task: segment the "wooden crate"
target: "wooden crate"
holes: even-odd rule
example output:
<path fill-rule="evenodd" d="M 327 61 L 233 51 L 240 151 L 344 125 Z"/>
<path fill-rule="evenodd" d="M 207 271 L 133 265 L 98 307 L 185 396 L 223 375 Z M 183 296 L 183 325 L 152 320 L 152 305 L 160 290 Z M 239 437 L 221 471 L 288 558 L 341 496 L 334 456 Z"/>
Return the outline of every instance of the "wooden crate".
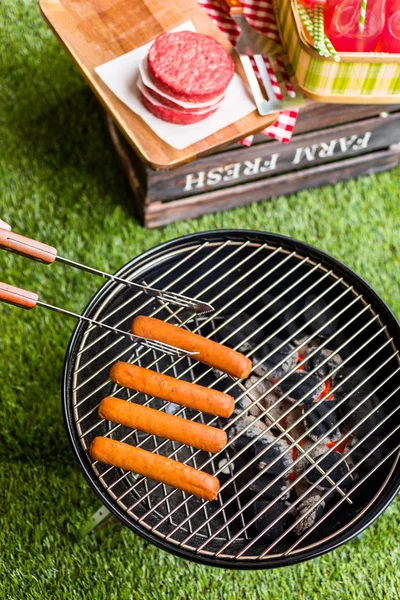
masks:
<path fill-rule="evenodd" d="M 134 206 L 144 225 L 150 228 L 161 226 L 177 220 L 197 217 L 204 214 L 288 194 L 302 189 L 316 187 L 386 170 L 400 164 L 400 105 L 391 105 L 382 110 L 382 105 L 328 105 L 312 102 L 300 112 L 292 142 L 283 144 L 260 134 L 256 136 L 252 146 L 246 147 L 237 144 L 169 171 L 153 171 L 143 164 L 118 130 L 110 117 L 106 117 L 111 137 L 133 190 Z"/>

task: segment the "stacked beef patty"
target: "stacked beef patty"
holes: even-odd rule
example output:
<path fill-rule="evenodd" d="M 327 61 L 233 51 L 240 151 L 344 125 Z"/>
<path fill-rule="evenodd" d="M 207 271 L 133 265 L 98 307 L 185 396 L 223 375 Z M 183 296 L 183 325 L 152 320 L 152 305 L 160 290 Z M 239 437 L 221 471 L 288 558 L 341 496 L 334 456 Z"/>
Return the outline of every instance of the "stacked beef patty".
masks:
<path fill-rule="evenodd" d="M 141 73 L 138 83 L 142 101 L 148 110 L 162 120 L 177 124 L 188 124 L 200 121 L 214 113 L 222 103 L 228 86 L 234 74 L 234 63 L 221 44 L 207 35 L 188 31 L 161 34 L 154 42 L 140 69 Z"/>

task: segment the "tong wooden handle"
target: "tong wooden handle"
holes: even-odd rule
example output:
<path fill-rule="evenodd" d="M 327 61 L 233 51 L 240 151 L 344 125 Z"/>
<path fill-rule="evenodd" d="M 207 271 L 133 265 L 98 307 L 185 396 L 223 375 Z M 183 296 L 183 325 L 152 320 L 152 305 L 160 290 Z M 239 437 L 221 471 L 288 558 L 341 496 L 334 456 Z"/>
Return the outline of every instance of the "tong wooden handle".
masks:
<path fill-rule="evenodd" d="M 55 248 L 7 230 L 0 228 L 0 247 L 11 252 L 48 264 L 53 263 L 57 256 L 57 251 Z"/>
<path fill-rule="evenodd" d="M 224 0 L 228 7 L 231 15 L 238 15 L 243 14 L 244 11 L 242 3 L 238 0 Z"/>
<path fill-rule="evenodd" d="M 0 301 L 26 309 L 30 309 L 35 307 L 38 300 L 38 295 L 36 294 L 19 288 L 0 282 Z"/>

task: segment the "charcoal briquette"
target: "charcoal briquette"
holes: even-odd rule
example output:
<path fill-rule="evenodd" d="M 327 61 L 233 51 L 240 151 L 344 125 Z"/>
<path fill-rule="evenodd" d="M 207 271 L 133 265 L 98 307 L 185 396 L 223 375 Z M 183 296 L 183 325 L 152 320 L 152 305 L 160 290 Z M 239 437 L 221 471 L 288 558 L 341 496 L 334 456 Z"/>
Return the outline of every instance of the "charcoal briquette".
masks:
<path fill-rule="evenodd" d="M 232 348 L 237 348 L 238 352 L 247 353 L 253 349 L 256 345 L 262 341 L 263 337 L 262 330 L 255 334 L 254 332 L 258 330 L 260 325 L 256 320 L 250 320 L 249 324 L 243 325 L 250 317 L 247 313 L 242 313 L 240 319 L 236 317 L 229 321 L 231 315 L 227 314 L 226 321 L 221 328 L 216 332 L 215 337 L 219 342 L 223 342 L 228 336 L 228 339 L 225 344 Z"/>
<path fill-rule="evenodd" d="M 322 469 L 326 472 L 333 467 L 329 474 L 330 479 L 336 483 L 349 472 L 349 465 L 340 453 L 334 451 L 315 457 L 314 459 Z M 304 475 L 309 484 L 315 484 L 322 476 L 315 466 L 314 468 Z M 316 487 L 316 489 L 323 490 L 332 489 L 332 484 L 325 478 L 320 481 Z M 353 481 L 350 474 L 347 478 L 340 482 L 340 488 L 346 490 L 351 488 Z"/>
<path fill-rule="evenodd" d="M 338 387 L 337 393 L 343 396 L 352 391 L 358 384 L 362 384 L 365 389 L 371 390 L 371 380 L 364 381 L 368 378 L 369 373 L 366 369 L 355 366 L 344 365 L 334 374 L 333 381 L 334 385 Z"/>
<path fill-rule="evenodd" d="M 317 377 L 324 378 L 333 373 L 342 362 L 341 357 L 333 351 L 326 348 L 322 348 L 311 356 L 309 358 L 305 364 L 305 369 L 308 371 L 314 371 L 314 369 L 318 369 L 314 373 Z"/>
<path fill-rule="evenodd" d="M 257 478 L 249 487 L 249 489 L 254 495 L 254 496 L 261 492 L 262 492 L 260 499 L 272 500 L 284 492 L 280 499 L 281 500 L 288 500 L 290 492 L 287 491 L 288 483 L 287 479 L 283 478 L 280 478 L 275 481 L 276 477 L 264 473 Z M 264 489 L 269 485 L 268 489 Z"/>
<path fill-rule="evenodd" d="M 359 477 L 366 473 L 368 473 L 385 457 L 388 451 L 388 447 L 387 443 L 381 443 L 382 439 L 380 436 L 370 435 L 362 441 L 359 446 L 355 447 L 359 441 L 359 438 L 354 438 L 351 446 L 346 453 L 346 458 L 351 467 L 355 466 L 354 477 Z"/>
<path fill-rule="evenodd" d="M 247 411 L 251 415 L 256 417 L 260 415 L 262 411 L 262 408 L 259 408 L 257 404 L 253 402 L 253 400 L 249 396 L 245 395 L 242 398 L 238 399 L 235 405 L 235 414 Z M 252 392 L 253 399 L 257 399 L 256 394 L 253 394 L 254 389 Z M 252 377 L 245 381 L 249 383 Z"/>
<path fill-rule="evenodd" d="M 232 442 L 231 447 L 235 452 L 242 450 L 247 444 L 251 443 L 252 445 L 248 450 L 253 454 L 254 439 L 261 433 L 264 435 L 256 443 L 263 449 L 269 445 L 271 439 L 275 439 L 267 429 L 266 425 L 261 419 L 256 421 L 254 416 L 246 414 L 240 417 L 228 430 L 228 440 L 232 440 L 237 434 L 240 434 L 236 440 Z M 234 415 L 237 414 L 235 409 Z"/>
<path fill-rule="evenodd" d="M 269 379 L 274 380 L 280 378 L 291 369 L 295 366 L 297 359 L 297 355 L 295 351 L 295 347 L 290 343 L 285 342 L 276 335 L 266 341 L 254 357 L 254 372 L 258 375 L 262 376 L 269 372 Z"/>
<path fill-rule="evenodd" d="M 279 381 L 277 389 L 283 394 L 288 394 L 287 398 L 295 402 L 303 400 L 303 402 L 316 400 L 320 396 L 324 389 L 324 384 L 315 376 L 302 371 L 294 371 Z M 293 386 L 294 390 L 290 390 Z"/>
<path fill-rule="evenodd" d="M 324 441 L 325 444 L 331 441 L 340 439 L 341 434 L 336 424 L 338 420 L 337 411 L 332 409 L 333 407 L 333 403 L 329 401 L 321 401 L 317 402 L 307 402 L 304 406 L 304 417 L 305 425 L 308 435 L 314 442 L 319 441 Z M 332 427 L 333 429 L 329 434 L 327 433 Z M 321 418 L 322 420 L 317 425 L 317 423 Z M 328 414 L 331 409 L 332 413 Z"/>
<path fill-rule="evenodd" d="M 244 382 L 245 387 L 250 390 L 245 400 L 240 401 L 240 405 L 246 405 L 250 413 L 256 416 L 264 410 L 266 410 L 271 418 L 276 421 L 280 420 L 282 415 L 287 409 L 286 403 L 280 399 L 278 393 L 274 390 L 270 393 L 271 383 L 266 380 L 260 381 L 260 378 L 255 375 L 253 375 Z M 264 421 L 269 425 L 270 421 L 266 414 Z M 252 400 L 259 400 L 259 404 L 254 404 Z"/>
<path fill-rule="evenodd" d="M 302 534 L 315 524 L 323 515 L 325 507 L 325 501 L 321 500 L 321 496 L 317 494 L 305 498 L 301 503 L 297 504 L 297 513 L 296 520 L 302 518 L 296 524 L 293 531 L 299 536 Z M 303 516 L 311 509 L 312 509 L 307 516 Z"/>
<path fill-rule="evenodd" d="M 263 535 L 263 540 L 274 540 L 285 532 L 292 523 L 293 519 L 289 512 L 283 515 L 290 505 L 290 504 L 284 501 L 278 501 L 271 505 L 269 500 L 258 500 L 251 506 L 254 518 L 264 509 L 266 509 L 264 513 L 258 517 L 254 524 L 255 529 L 260 533 L 276 519 L 278 519 L 276 523 Z"/>
<path fill-rule="evenodd" d="M 376 408 L 380 401 L 378 397 L 372 393 L 372 385 L 370 380 L 364 381 L 368 375 L 368 371 L 354 367 L 345 367 L 340 369 L 339 375 L 335 378 L 335 385 L 341 383 L 335 395 L 342 401 L 338 409 L 341 418 L 347 417 L 342 427 L 347 431 L 356 426 L 366 417 L 365 421 L 358 426 L 352 433 L 359 437 L 365 437 L 375 426 L 379 425 L 385 416 L 385 412 L 384 407 Z M 380 430 L 376 429 L 374 435 Z M 343 380 L 350 375 L 349 379 Z M 355 409 L 350 415 L 348 413 Z M 356 389 L 359 384 L 362 384 Z"/>
<path fill-rule="evenodd" d="M 292 453 L 288 449 L 288 444 L 282 440 L 279 440 L 272 444 L 263 447 L 256 442 L 253 447 L 254 456 L 258 456 L 258 459 L 255 465 L 255 469 L 258 471 L 264 470 L 269 475 L 278 475 L 283 473 L 286 469 L 292 465 L 293 461 Z M 284 475 L 288 478 L 289 471 Z"/>
<path fill-rule="evenodd" d="M 369 434 L 375 426 L 380 424 L 385 416 L 384 408 L 375 409 L 380 402 L 378 397 L 374 394 L 366 399 L 368 392 L 361 387 L 345 400 L 339 408 L 340 417 L 346 417 L 352 409 L 356 409 L 345 419 L 343 427 L 347 431 L 356 427 L 352 432 L 355 436 L 363 437 Z M 373 433 L 379 433 L 380 429 L 379 426 Z"/>
<path fill-rule="evenodd" d="M 288 465 L 291 458 L 286 456 L 287 444 L 282 440 L 276 441 L 276 438 L 261 419 L 257 421 L 255 417 L 251 415 L 245 415 L 236 421 L 228 431 L 228 439 L 231 440 L 238 434 L 240 434 L 238 438 L 230 444 L 230 450 L 235 454 L 242 450 L 245 446 L 249 446 L 241 455 L 244 460 L 249 461 L 258 457 L 249 468 L 258 471 L 275 459 L 279 457 L 276 463 L 271 466 L 268 472 L 274 475 L 280 474 Z M 260 438 L 255 441 L 256 437 L 262 434 Z"/>
<path fill-rule="evenodd" d="M 317 300 L 315 299 L 319 296 L 312 294 L 306 297 L 305 302 L 306 309 L 303 315 L 304 322 L 307 324 L 307 328 L 313 331 L 318 331 L 318 335 L 325 338 L 334 334 L 338 328 L 337 320 L 335 317 L 336 313 L 333 308 L 327 308 L 328 304 L 321 298 Z"/>

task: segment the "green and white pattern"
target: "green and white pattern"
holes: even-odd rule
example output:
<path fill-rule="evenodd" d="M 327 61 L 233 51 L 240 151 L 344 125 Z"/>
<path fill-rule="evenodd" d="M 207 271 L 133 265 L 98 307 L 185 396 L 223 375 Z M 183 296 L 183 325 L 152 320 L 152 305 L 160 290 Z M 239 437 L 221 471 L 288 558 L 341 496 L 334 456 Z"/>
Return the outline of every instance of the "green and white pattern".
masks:
<path fill-rule="evenodd" d="M 298 12 L 304 27 L 314 42 L 314 26 L 312 20 L 312 12 L 305 9 L 303 5 L 299 2 L 297 2 L 297 6 Z M 332 56 L 336 62 L 341 60 L 338 54 L 329 39 L 325 34 L 323 40 L 327 51 L 326 56 Z"/>
<path fill-rule="evenodd" d="M 312 21 L 309 15 L 306 10 L 300 2 L 297 2 L 297 9 L 303 24 L 307 32 L 308 32 L 312 39 L 314 39 L 314 26 Z"/>
<path fill-rule="evenodd" d="M 365 24 L 366 12 L 367 4 L 367 0 L 361 0 L 360 14 L 359 21 L 359 33 L 363 33 L 364 32 Z"/>
<path fill-rule="evenodd" d="M 322 56 L 330 56 L 325 46 L 324 40 L 325 36 L 324 31 L 324 7 L 320 5 L 316 5 L 313 12 L 314 35 L 314 39 L 315 47 Z"/>
<path fill-rule="evenodd" d="M 324 39 L 325 45 L 329 53 L 333 58 L 336 62 L 339 62 L 340 61 L 340 57 L 338 53 L 335 49 L 329 38 L 325 35 Z"/>

